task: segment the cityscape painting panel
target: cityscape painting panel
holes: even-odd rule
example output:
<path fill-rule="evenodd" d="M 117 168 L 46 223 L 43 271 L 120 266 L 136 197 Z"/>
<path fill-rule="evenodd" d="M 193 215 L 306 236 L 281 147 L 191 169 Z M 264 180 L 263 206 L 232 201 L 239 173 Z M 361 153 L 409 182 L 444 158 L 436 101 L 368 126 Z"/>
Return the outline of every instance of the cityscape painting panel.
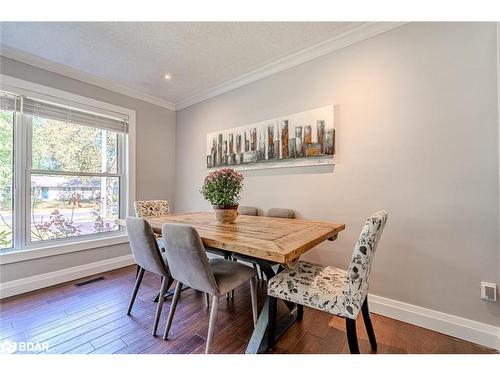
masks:
<path fill-rule="evenodd" d="M 207 154 L 206 158 L 207 168 L 216 168 L 229 166 L 241 170 L 287 167 L 334 164 L 335 145 L 334 107 L 331 105 L 256 123 L 207 134 Z"/>

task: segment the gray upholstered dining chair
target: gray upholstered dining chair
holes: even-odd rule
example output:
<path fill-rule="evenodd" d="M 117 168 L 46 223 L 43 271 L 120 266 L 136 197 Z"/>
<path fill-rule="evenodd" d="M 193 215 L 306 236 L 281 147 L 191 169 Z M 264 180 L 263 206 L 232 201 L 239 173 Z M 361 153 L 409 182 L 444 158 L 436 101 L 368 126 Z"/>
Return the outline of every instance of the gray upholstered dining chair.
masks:
<path fill-rule="evenodd" d="M 159 217 L 168 215 L 170 211 L 169 208 L 169 204 L 167 200 L 141 200 L 134 202 L 134 206 L 135 212 L 137 217 L 142 218 Z M 158 245 L 163 252 L 164 250 L 164 244 L 163 240 L 160 235 L 155 234 Z"/>
<path fill-rule="evenodd" d="M 253 268 L 229 260 L 217 258 L 209 261 L 206 255 L 204 246 L 198 232 L 191 226 L 179 224 L 164 224 L 162 230 L 166 243 L 166 255 L 172 276 L 177 282 L 165 329 L 163 338 L 167 339 L 175 312 L 182 286 L 186 285 L 193 289 L 212 295 L 212 302 L 205 353 L 209 353 L 214 334 L 219 302 L 219 297 L 248 281 L 250 285 L 254 326 L 257 319 L 257 308 L 256 293 L 254 281 L 255 272 Z"/>
<path fill-rule="evenodd" d="M 256 207 L 244 206 L 239 206 L 238 209 L 239 214 L 241 215 L 258 216 L 258 210 Z"/>
<path fill-rule="evenodd" d="M 275 330 L 277 299 L 281 299 L 320 310 L 345 318 L 347 335 L 350 352 L 354 354 L 359 353 L 355 320 L 361 310 L 369 340 L 373 351 L 377 350 L 377 343 L 368 308 L 368 282 L 376 249 L 387 220 L 388 215 L 386 211 L 380 211 L 375 213 L 367 219 L 355 247 L 348 270 L 339 269 L 334 267 L 317 265 L 302 261 L 299 261 L 293 269 L 286 269 L 270 279 L 268 283 L 269 313 L 268 338 L 268 348 L 273 349 L 275 342 Z"/>
<path fill-rule="evenodd" d="M 280 208 L 272 208 L 268 210 L 268 211 L 266 216 L 270 217 L 290 219 L 294 219 L 295 215 L 294 211 L 290 209 Z M 253 267 L 257 269 L 259 273 L 258 275 L 259 279 L 264 279 L 264 276 L 261 270 L 259 265 L 257 263 L 254 258 L 247 256 L 243 254 L 233 253 L 232 258 L 237 261 L 239 260 L 244 261 L 253 265 Z M 257 210 L 255 207 L 255 216 L 257 215 Z M 250 209 L 254 209 L 253 207 L 246 207 Z M 247 210 L 247 212 L 254 212 L 251 210 Z M 248 213 L 245 215 L 252 215 L 252 213 Z"/>
<path fill-rule="evenodd" d="M 151 227 L 147 221 L 141 218 L 129 217 L 126 220 L 127 235 L 129 239 L 132 252 L 135 261 L 138 266 L 138 270 L 134 287 L 130 302 L 127 311 L 127 315 L 130 315 L 135 300 L 145 271 L 154 273 L 162 277 L 162 280 L 152 332 L 155 337 L 166 292 L 173 281 L 166 263 L 166 257 L 165 253 L 161 253 Z"/>
<path fill-rule="evenodd" d="M 257 263 L 254 262 L 253 258 L 237 253 L 233 253 L 231 256 L 232 259 L 236 261 L 240 260 L 243 261 L 247 262 L 253 265 L 254 269 L 256 269 L 258 278 L 263 280 L 262 270 L 261 272 L 260 268 Z M 258 210 L 256 207 L 246 206 L 239 206 L 238 211 L 240 215 L 254 216 L 258 216 Z"/>
<path fill-rule="evenodd" d="M 293 210 L 284 208 L 270 208 L 267 212 L 266 216 L 270 217 L 281 218 L 290 219 L 294 219 L 295 217 L 295 213 Z"/>
<path fill-rule="evenodd" d="M 211 254 L 220 256 L 227 260 L 231 259 L 236 260 L 233 254 L 224 250 L 210 247 L 205 247 L 206 252 Z M 257 208 L 244 206 L 238 206 L 238 213 L 242 215 L 248 215 L 257 216 L 258 214 Z M 227 294 L 227 297 L 234 298 L 234 289 Z M 208 299 L 206 303 L 207 307 L 209 304 Z M 254 267 L 257 271 L 257 266 L 254 265 Z"/>

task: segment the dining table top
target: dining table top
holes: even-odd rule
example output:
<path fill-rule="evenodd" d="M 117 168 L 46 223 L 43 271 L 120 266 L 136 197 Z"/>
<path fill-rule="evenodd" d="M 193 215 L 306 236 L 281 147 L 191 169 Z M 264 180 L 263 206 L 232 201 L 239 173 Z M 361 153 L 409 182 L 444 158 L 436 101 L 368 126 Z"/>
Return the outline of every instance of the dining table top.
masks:
<path fill-rule="evenodd" d="M 223 224 L 216 221 L 214 212 L 192 212 L 184 213 L 170 214 L 166 216 L 150 217 L 146 218 L 155 233 L 160 233 L 164 223 L 178 223 L 191 225 L 197 230 L 205 246 L 207 246 L 287 265 L 293 264 L 301 255 L 327 239 L 335 239 L 340 231 L 345 230 L 345 224 L 332 222 L 297 219 L 289 219 L 260 216 L 239 215 L 235 223 L 231 224 Z"/>

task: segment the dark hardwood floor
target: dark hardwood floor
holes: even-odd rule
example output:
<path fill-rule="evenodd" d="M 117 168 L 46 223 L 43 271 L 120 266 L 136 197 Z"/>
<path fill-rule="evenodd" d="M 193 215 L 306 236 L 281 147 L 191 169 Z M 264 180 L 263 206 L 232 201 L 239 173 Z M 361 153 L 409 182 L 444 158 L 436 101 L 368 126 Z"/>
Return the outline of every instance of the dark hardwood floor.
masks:
<path fill-rule="evenodd" d="M 131 316 L 125 314 L 135 275 L 135 267 L 128 267 L 80 280 L 9 298 L 0 301 L 0 340 L 49 343 L 48 353 L 90 353 L 94 354 L 117 353 L 203 353 L 207 332 L 209 312 L 205 308 L 203 295 L 190 289 L 182 292 L 168 342 L 161 338 L 170 304 L 170 298 L 165 302 L 157 338 L 150 334 L 156 305 L 150 301 L 160 287 L 159 277 L 146 273 Z M 379 345 L 378 353 L 495 353 L 493 350 L 395 320 L 372 314 L 372 318 Z M 303 321 L 295 323 L 277 342 L 276 353 L 348 353 L 344 320 L 316 310 L 305 308 Z M 235 291 L 234 300 L 221 299 L 217 329 L 212 349 L 213 353 L 243 353 L 253 330 L 249 287 L 245 285 Z M 357 322 L 360 349 L 363 354 L 371 352 L 361 317 Z M 74 283 L 96 278 L 102 276 L 104 280 L 78 287 Z M 259 304 L 263 303 L 265 295 L 265 283 L 259 282 Z"/>

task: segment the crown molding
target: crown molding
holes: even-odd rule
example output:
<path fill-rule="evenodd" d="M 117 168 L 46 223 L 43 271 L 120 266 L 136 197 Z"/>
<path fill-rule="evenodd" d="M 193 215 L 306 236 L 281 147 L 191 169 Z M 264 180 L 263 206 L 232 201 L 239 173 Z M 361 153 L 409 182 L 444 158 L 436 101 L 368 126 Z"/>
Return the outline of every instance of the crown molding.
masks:
<path fill-rule="evenodd" d="M 127 96 L 174 111 L 176 110 L 175 105 L 169 101 L 114 83 L 105 79 L 62 64 L 60 64 L 8 46 L 0 45 L 0 55 L 15 60 L 55 73 L 90 84 Z"/>
<path fill-rule="evenodd" d="M 180 100 L 175 103 L 176 110 L 180 110 L 192 105 L 233 90 L 285 70 L 304 63 L 332 52 L 359 42 L 401 26 L 408 22 L 368 22 L 363 25 L 314 45 L 275 61 L 238 77 Z"/>
<path fill-rule="evenodd" d="M 181 99 L 175 103 L 117 84 L 105 79 L 34 55 L 8 46 L 0 45 L 0 55 L 74 79 L 159 106 L 175 111 L 183 109 L 192 105 L 233 90 L 285 70 L 362 41 L 406 24 L 408 22 L 368 22 L 363 25 L 275 61 L 252 71 L 213 87 L 199 92 Z"/>

